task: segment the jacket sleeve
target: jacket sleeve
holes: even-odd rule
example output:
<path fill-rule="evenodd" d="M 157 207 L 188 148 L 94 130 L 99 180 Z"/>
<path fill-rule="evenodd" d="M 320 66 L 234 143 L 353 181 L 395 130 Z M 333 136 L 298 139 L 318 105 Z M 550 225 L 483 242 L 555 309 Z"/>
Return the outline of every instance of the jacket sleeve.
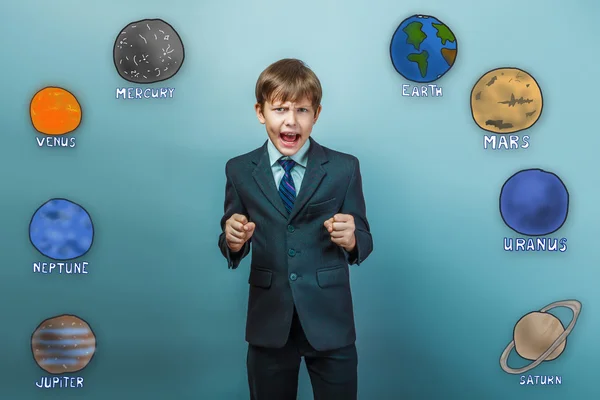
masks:
<path fill-rule="evenodd" d="M 354 165 L 353 172 L 340 213 L 345 214 L 349 214 L 354 217 L 355 227 L 356 246 L 350 253 L 346 252 L 347 260 L 350 265 L 360 265 L 371 253 L 373 249 L 373 242 L 369 224 L 366 215 L 366 206 L 362 186 L 362 179 L 360 169 L 360 164 L 358 159 L 354 157 Z"/>
<path fill-rule="evenodd" d="M 224 231 L 226 222 L 233 214 L 241 214 L 247 216 L 247 212 L 237 191 L 233 180 L 231 176 L 231 160 L 226 165 L 226 184 L 224 208 L 224 214 L 221 220 L 221 233 L 219 237 L 218 244 L 222 254 L 227 260 L 228 268 L 232 269 L 236 269 L 239 265 L 242 259 L 247 256 L 250 251 L 251 243 L 251 239 L 246 242 L 238 252 L 231 251 L 226 242 L 226 236 Z"/>

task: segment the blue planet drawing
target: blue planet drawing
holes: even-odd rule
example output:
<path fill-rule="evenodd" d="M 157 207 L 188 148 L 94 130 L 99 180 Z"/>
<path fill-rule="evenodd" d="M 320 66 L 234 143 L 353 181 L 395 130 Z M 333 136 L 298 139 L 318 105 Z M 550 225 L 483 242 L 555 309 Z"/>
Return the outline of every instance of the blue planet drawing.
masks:
<path fill-rule="evenodd" d="M 428 83 L 438 80 L 452 68 L 456 60 L 458 49 L 458 41 L 454 34 L 448 26 L 433 16 L 421 15 L 414 15 L 401 22 L 393 35 L 390 46 L 390 54 L 393 65 L 397 72 L 410 81 L 422 83 Z"/>
<path fill-rule="evenodd" d="M 569 205 L 569 193 L 564 183 L 556 174 L 540 169 L 528 169 L 517 172 L 509 178 L 502 187 L 500 195 L 500 211 L 502 218 L 506 225 L 519 234 L 530 236 L 544 236 L 558 231 L 567 220 Z"/>
<path fill-rule="evenodd" d="M 85 255 L 90 249 L 93 243 L 94 229 L 90 214 L 81 206 L 67 199 L 55 198 L 48 201 L 38 208 L 31 220 L 29 228 L 29 234 L 32 245 L 43 255 L 51 259 L 64 261 L 74 259 Z"/>

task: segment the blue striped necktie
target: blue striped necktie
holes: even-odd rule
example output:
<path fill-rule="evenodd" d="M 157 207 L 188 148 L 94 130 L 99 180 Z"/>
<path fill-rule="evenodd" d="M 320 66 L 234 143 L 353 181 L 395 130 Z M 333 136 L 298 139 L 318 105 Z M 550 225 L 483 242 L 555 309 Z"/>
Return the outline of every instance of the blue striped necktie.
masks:
<path fill-rule="evenodd" d="M 283 168 L 285 172 L 283 177 L 280 182 L 279 187 L 279 194 L 289 215 L 292 211 L 294 204 L 296 196 L 296 191 L 293 179 L 290 172 L 295 165 L 295 161 L 288 159 L 281 159 L 278 160 L 280 164 Z"/>

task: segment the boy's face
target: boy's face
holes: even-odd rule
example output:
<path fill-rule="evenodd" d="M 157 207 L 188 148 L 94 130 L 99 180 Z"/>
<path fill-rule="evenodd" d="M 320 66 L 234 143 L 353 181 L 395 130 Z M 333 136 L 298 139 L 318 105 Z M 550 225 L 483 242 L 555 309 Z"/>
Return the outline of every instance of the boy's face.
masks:
<path fill-rule="evenodd" d="M 256 104 L 255 108 L 259 121 L 265 125 L 268 135 L 272 142 L 282 155 L 287 156 L 292 156 L 301 148 L 308 139 L 317 120 L 321 111 L 320 104 L 316 110 L 309 99 L 307 98 L 294 102 L 288 101 L 284 103 L 279 101 L 270 102 L 266 101 L 262 109 L 260 104 Z"/>

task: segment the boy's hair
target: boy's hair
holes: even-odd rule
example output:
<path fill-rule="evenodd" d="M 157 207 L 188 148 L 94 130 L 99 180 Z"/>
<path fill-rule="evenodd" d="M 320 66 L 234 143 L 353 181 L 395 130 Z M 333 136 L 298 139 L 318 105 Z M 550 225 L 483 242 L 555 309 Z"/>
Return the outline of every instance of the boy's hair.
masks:
<path fill-rule="evenodd" d="M 257 81 L 255 91 L 257 103 L 264 108 L 265 101 L 274 102 L 279 101 L 283 102 L 292 101 L 297 101 L 307 97 L 311 100 L 312 105 L 316 110 L 321 103 L 322 95 L 322 89 L 320 81 L 316 75 L 303 61 L 296 59 L 282 59 L 270 65 L 262 72 Z"/>

